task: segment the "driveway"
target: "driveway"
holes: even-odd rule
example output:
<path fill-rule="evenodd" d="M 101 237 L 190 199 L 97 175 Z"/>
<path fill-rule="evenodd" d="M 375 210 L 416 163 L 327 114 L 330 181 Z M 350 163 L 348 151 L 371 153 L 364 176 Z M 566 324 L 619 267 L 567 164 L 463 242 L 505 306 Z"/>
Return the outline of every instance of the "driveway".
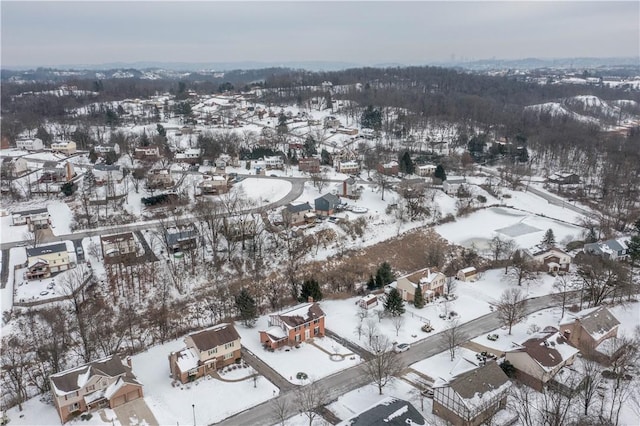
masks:
<path fill-rule="evenodd" d="M 122 405 L 113 409 L 116 414 L 118 420 L 122 426 L 135 426 L 139 425 L 158 426 L 160 425 L 142 397 Z"/>

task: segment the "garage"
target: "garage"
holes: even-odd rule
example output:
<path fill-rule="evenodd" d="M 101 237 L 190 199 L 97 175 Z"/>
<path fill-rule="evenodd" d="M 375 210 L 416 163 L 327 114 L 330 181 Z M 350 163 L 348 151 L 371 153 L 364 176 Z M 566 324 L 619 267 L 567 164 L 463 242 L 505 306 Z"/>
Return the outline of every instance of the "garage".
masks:
<path fill-rule="evenodd" d="M 126 400 L 127 402 L 130 401 L 137 399 L 140 397 L 140 393 L 138 389 L 135 390 L 130 392 L 126 394 Z"/>
<path fill-rule="evenodd" d="M 115 397 L 112 401 L 112 408 L 115 407 L 119 406 L 125 403 L 126 402 L 125 395 Z"/>

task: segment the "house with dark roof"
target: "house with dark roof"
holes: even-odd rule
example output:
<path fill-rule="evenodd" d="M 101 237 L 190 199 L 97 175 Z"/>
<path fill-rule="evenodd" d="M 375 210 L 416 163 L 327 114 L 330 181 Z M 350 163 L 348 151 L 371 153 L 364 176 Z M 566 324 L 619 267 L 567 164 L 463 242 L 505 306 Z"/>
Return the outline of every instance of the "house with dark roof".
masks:
<path fill-rule="evenodd" d="M 434 392 L 432 413 L 444 419 L 452 424 L 470 426 L 480 425 L 500 410 L 506 407 L 507 393 L 512 383 L 496 362 L 489 362 L 478 367 L 462 373 L 449 380 L 440 379 L 434 383 Z"/>
<path fill-rule="evenodd" d="M 586 253 L 603 257 L 608 259 L 617 260 L 626 260 L 629 256 L 629 249 L 628 244 L 631 237 L 621 237 L 623 238 L 612 239 L 602 242 L 590 243 L 584 245 L 583 250 Z"/>
<path fill-rule="evenodd" d="M 170 353 L 169 360 L 171 375 L 174 379 L 184 383 L 190 382 L 227 365 L 237 362 L 241 359 L 241 340 L 239 335 L 232 324 L 224 323 L 188 335 L 185 339 L 186 347 L 178 351 Z"/>
<path fill-rule="evenodd" d="M 49 376 L 50 386 L 55 407 L 63 423 L 82 413 L 104 408 L 114 408 L 143 397 L 142 385 L 136 378 L 131 369 L 131 361 L 129 357 L 124 362 L 117 354 L 112 356 L 61 372 Z"/>
<path fill-rule="evenodd" d="M 563 367 L 571 365 L 580 351 L 569 344 L 568 340 L 553 327 L 546 327 L 545 331 L 537 333 L 521 344 L 512 349 L 505 352 L 505 360 L 509 361 L 515 368 L 515 378 L 540 392 L 545 387 Z"/>
<path fill-rule="evenodd" d="M 433 268 L 423 268 L 410 274 L 397 278 L 396 287 L 404 300 L 412 303 L 419 283 L 425 301 L 429 302 L 444 294 L 444 287 L 446 280 L 446 276 L 442 273 Z"/>
<path fill-rule="evenodd" d="M 561 320 L 559 325 L 561 334 L 573 345 L 580 349 L 587 357 L 593 351 L 597 351 L 597 347 L 606 340 L 617 336 L 618 328 L 620 323 L 616 317 L 604 306 L 594 307 L 575 313 L 569 313 Z"/>
<path fill-rule="evenodd" d="M 290 226 L 296 226 L 304 224 L 309 222 L 314 221 L 316 216 L 313 209 L 308 202 L 300 204 L 289 204 L 283 208 L 282 212 L 282 216 L 284 223 Z"/>
<path fill-rule="evenodd" d="M 173 253 L 181 251 L 188 250 L 195 248 L 197 245 L 198 232 L 194 228 L 180 229 L 174 228 L 167 230 L 165 236 L 168 249 Z"/>
<path fill-rule="evenodd" d="M 415 407 L 410 402 L 400 399 L 392 397 L 387 397 L 368 409 L 338 424 L 342 426 L 396 426 L 419 425 L 426 425 L 425 419 Z"/>
<path fill-rule="evenodd" d="M 50 215 L 47 208 L 41 208 L 39 209 L 27 210 L 12 213 L 12 225 L 16 226 L 23 225 L 28 225 L 30 231 L 37 229 L 43 229 L 48 228 L 51 222 L 50 219 Z"/>
<path fill-rule="evenodd" d="M 362 191 L 362 187 L 359 187 L 355 178 L 353 177 L 349 177 L 342 182 L 341 188 L 341 192 L 340 196 L 351 199 L 358 199 L 360 196 Z"/>
<path fill-rule="evenodd" d="M 105 262 L 109 263 L 116 262 L 121 260 L 135 258 L 137 253 L 137 247 L 136 240 L 132 232 L 126 232 L 128 233 L 100 236 L 102 254 Z"/>
<path fill-rule="evenodd" d="M 293 346 L 310 339 L 317 337 L 323 337 L 325 334 L 325 314 L 320 307 L 318 303 L 312 301 L 297 306 L 285 312 L 277 314 L 270 315 L 268 323 L 269 327 L 265 330 L 260 331 L 260 340 L 265 347 L 273 349 L 286 345 Z"/>
<path fill-rule="evenodd" d="M 40 246 L 33 248 L 27 248 L 26 251 L 27 260 L 23 266 L 28 270 L 24 273 L 27 280 L 49 278 L 52 274 L 64 271 L 70 269 L 70 261 L 65 242 L 46 246 Z"/>
<path fill-rule="evenodd" d="M 328 193 L 314 200 L 315 210 L 316 214 L 323 216 L 329 216 L 333 214 L 336 208 L 340 203 L 340 198 L 336 195 Z"/>

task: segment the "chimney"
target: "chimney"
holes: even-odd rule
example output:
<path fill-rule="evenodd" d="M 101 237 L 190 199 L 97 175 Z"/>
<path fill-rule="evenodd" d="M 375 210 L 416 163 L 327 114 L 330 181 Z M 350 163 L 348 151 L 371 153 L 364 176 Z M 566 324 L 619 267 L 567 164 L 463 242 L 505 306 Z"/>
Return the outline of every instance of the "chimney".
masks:
<path fill-rule="evenodd" d="M 129 368 L 132 368 L 131 356 L 127 356 L 126 359 L 127 364 Z"/>
<path fill-rule="evenodd" d="M 309 303 L 313 303 L 314 301 L 313 297 L 312 296 L 308 296 L 308 301 Z"/>

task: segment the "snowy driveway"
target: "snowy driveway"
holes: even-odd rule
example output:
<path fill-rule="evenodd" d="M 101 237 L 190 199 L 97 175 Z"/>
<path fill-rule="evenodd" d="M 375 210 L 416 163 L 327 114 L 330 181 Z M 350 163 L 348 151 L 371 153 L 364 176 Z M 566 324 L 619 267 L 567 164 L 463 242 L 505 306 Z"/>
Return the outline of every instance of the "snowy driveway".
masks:
<path fill-rule="evenodd" d="M 141 398 L 127 403 L 113 409 L 116 414 L 118 420 L 122 426 L 135 426 L 139 425 L 158 426 L 159 424 L 155 417 L 147 405 L 145 399 Z"/>

